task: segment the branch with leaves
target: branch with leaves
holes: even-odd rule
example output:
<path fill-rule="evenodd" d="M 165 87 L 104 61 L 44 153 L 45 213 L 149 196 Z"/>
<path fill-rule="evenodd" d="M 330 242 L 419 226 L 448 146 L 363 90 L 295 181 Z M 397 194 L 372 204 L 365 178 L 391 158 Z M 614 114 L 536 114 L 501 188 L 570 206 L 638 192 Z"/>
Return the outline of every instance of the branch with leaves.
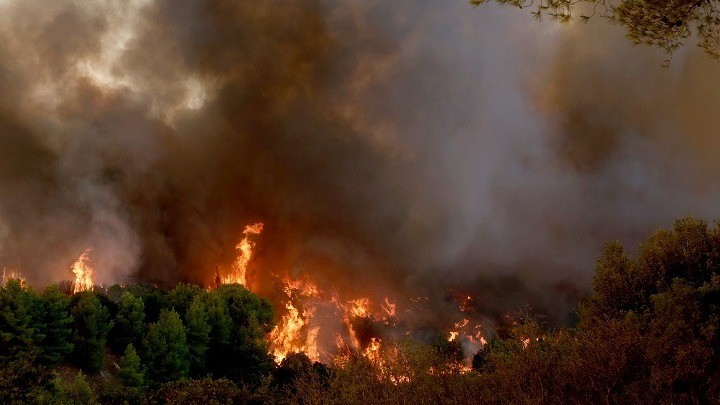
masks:
<path fill-rule="evenodd" d="M 560 22 L 569 23 L 576 15 L 584 22 L 597 15 L 623 25 L 627 30 L 627 35 L 634 43 L 650 45 L 664 49 L 669 56 L 683 44 L 685 40 L 694 34 L 697 39 L 697 45 L 704 49 L 713 58 L 720 59 L 720 1 L 715 0 L 541 0 L 470 0 L 471 4 L 478 6 L 489 2 L 493 2 L 522 9 L 529 9 L 534 18 L 539 19 L 547 16 Z M 582 8 L 590 12 L 576 14 L 576 9 L 584 4 L 588 6 Z"/>

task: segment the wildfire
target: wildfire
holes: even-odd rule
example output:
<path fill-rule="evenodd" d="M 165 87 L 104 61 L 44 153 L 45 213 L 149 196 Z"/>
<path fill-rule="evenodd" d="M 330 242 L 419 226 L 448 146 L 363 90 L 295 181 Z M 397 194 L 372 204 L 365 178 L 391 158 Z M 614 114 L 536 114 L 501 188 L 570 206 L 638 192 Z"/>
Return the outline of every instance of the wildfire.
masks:
<path fill-rule="evenodd" d="M 89 253 L 93 249 L 89 248 L 84 251 L 72 265 L 72 271 L 75 275 L 75 278 L 73 292 L 75 293 L 92 290 L 94 285 L 92 280 L 93 272 L 92 267 L 88 264 L 89 258 Z"/>
<path fill-rule="evenodd" d="M 315 308 L 311 306 L 302 312 L 292 300 L 299 298 L 316 297 L 321 293 L 316 286 L 304 280 L 285 278 L 283 282 L 283 290 L 287 297 L 285 305 L 287 312 L 270 334 L 269 338 L 272 345 L 275 361 L 279 363 L 290 353 L 304 352 L 313 361 L 319 360 L 319 353 L 317 339 L 320 327 L 310 327 L 309 323 L 314 316 Z"/>
<path fill-rule="evenodd" d="M 19 281 L 21 285 L 25 285 L 25 279 L 19 272 L 12 270 L 9 271 L 5 268 L 3 268 L 2 279 L 2 285 L 6 285 L 9 280 L 15 280 Z"/>
<path fill-rule="evenodd" d="M 247 267 L 252 257 L 253 249 L 255 247 L 255 243 L 249 239 L 251 235 L 257 235 L 261 233 L 264 225 L 261 221 L 252 225 L 247 225 L 243 231 L 244 237 L 241 242 L 236 245 L 236 249 L 240 252 L 239 253 L 232 265 L 229 274 L 222 278 L 222 283 L 226 284 L 239 283 L 237 284 L 247 285 Z"/>
<path fill-rule="evenodd" d="M 383 375 L 385 366 L 383 356 L 399 355 L 394 336 L 411 334 L 410 329 L 402 330 L 402 322 L 397 322 L 397 304 L 386 297 L 383 301 L 373 302 L 369 297 L 361 297 L 348 300 L 341 297 L 337 291 L 324 291 L 306 277 L 279 276 L 268 272 L 280 282 L 284 298 L 281 302 L 286 311 L 279 319 L 276 326 L 267 336 L 274 359 L 278 364 L 290 354 L 304 352 L 312 361 L 319 361 L 321 354 L 337 361 L 345 354 L 354 352 L 366 358 Z M 246 285 L 248 265 L 253 255 L 253 250 L 256 245 L 251 239 L 252 235 L 259 235 L 263 230 L 263 223 L 259 222 L 245 227 L 243 240 L 236 247 L 239 252 L 230 272 L 222 278 L 217 271 L 215 284 L 237 283 Z M 479 324 L 473 327 L 468 319 L 455 323 L 447 341 L 458 341 L 468 353 L 473 350 L 468 359 L 485 343 Z M 322 341 L 327 342 L 327 332 L 334 333 L 337 348 L 319 348 L 321 325 L 329 325 Z M 472 298 L 464 294 L 457 304 L 460 312 L 468 312 Z M 414 304 L 422 306 L 428 301 L 428 297 L 418 297 L 410 300 Z M 407 380 L 403 373 L 392 373 L 391 380 L 398 382 Z M 326 324 L 328 315 L 333 313 L 337 316 L 340 329 L 333 322 Z M 368 332 L 368 325 L 383 325 L 377 330 Z M 404 307 L 403 311 L 412 312 L 420 309 Z M 383 335 L 383 328 L 391 334 Z M 317 315 L 320 308 L 322 315 Z"/>
<path fill-rule="evenodd" d="M 273 354 L 276 362 L 280 363 L 290 353 L 304 352 L 310 358 L 315 361 L 319 358 L 317 346 L 317 335 L 319 331 L 319 327 L 311 328 L 307 328 L 307 325 L 314 313 L 313 309 L 307 310 L 302 312 L 289 301 L 286 305 L 288 313 L 282 317 L 280 322 L 270 335 L 270 339 L 274 347 Z M 303 329 L 306 329 L 306 339 L 300 339 Z"/>
<path fill-rule="evenodd" d="M 382 308 L 385 313 L 388 317 L 394 317 L 396 312 L 396 304 L 391 302 L 390 301 L 386 296 Z"/>

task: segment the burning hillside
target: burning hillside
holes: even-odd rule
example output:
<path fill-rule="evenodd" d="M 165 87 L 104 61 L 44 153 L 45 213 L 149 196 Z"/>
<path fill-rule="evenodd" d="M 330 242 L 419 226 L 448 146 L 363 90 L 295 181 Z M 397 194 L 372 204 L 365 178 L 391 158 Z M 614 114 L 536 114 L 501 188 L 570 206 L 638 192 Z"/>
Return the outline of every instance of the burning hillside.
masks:
<path fill-rule="evenodd" d="M 655 69 L 657 58 L 640 57 L 628 68 L 619 62 L 627 49 L 599 43 L 605 28 L 560 38 L 554 30 L 494 11 L 473 15 L 465 0 L 450 4 L 433 1 L 304 0 L 243 2 L 178 0 L 78 1 L 0 0 L 0 268 L 20 272 L 30 286 L 42 287 L 73 277 L 75 293 L 113 284 L 158 286 L 169 290 L 181 282 L 204 287 L 238 283 L 275 304 L 277 327 L 268 334 L 276 361 L 300 350 L 324 362 L 347 347 L 371 354 L 409 337 L 461 346 L 467 358 L 516 313 L 531 309 L 549 324 L 563 325 L 588 289 L 597 247 L 610 238 L 635 246 L 648 231 L 686 212 L 717 218 L 718 185 L 713 180 L 720 148 L 715 125 L 718 96 L 707 91 L 717 79 L 716 69 L 693 56 L 663 72 Z"/>

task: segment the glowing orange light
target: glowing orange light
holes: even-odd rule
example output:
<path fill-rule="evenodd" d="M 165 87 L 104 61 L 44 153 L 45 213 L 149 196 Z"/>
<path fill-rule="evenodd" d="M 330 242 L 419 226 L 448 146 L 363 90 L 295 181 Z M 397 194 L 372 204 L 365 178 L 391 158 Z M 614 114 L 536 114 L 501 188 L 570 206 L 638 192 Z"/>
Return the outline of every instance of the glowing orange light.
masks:
<path fill-rule="evenodd" d="M 24 277 L 17 271 L 11 270 L 6 269 L 8 268 L 3 268 L 2 279 L 2 285 L 6 285 L 9 280 L 16 280 L 20 282 L 20 284 L 24 286 L 26 282 Z"/>
<path fill-rule="evenodd" d="M 236 249 L 240 252 L 239 253 L 232 265 L 230 273 L 222 278 L 222 284 L 230 284 L 235 283 L 243 285 L 247 285 L 247 267 L 252 257 L 254 246 L 255 248 L 255 243 L 250 240 L 250 235 L 256 235 L 261 233 L 264 225 L 261 221 L 252 225 L 247 225 L 243 231 L 244 237 L 241 242 L 236 245 Z"/>
<path fill-rule="evenodd" d="M 89 248 L 84 251 L 72 265 L 72 271 L 75 275 L 75 278 L 73 292 L 75 293 L 92 290 L 94 285 L 92 280 L 93 272 L 92 267 L 88 264 L 89 258 L 89 253 L 93 249 Z"/>

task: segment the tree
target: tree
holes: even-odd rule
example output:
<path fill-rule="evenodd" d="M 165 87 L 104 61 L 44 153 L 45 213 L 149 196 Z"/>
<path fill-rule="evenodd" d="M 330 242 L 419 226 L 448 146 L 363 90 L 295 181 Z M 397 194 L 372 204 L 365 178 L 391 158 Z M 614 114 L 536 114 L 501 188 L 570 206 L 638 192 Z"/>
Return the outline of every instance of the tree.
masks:
<path fill-rule="evenodd" d="M 190 355 L 190 365 L 191 375 L 196 376 L 200 376 L 204 374 L 205 370 L 205 358 L 209 345 L 211 328 L 206 310 L 200 296 L 196 296 L 189 307 L 187 311 L 185 319 L 187 331 L 187 336 Z"/>
<path fill-rule="evenodd" d="M 170 305 L 182 318 L 186 315 L 188 309 L 195 298 L 205 292 L 199 286 L 191 284 L 184 284 L 180 283 L 167 293 L 167 299 Z"/>
<path fill-rule="evenodd" d="M 185 329 L 179 316 L 174 310 L 169 311 L 164 308 L 160 313 L 157 323 L 151 324 L 144 342 L 145 356 L 148 368 L 148 375 L 154 381 L 160 383 L 177 380 L 188 375 L 190 363 L 190 356 Z"/>
<path fill-rule="evenodd" d="M 50 377 L 47 368 L 43 366 L 39 359 L 41 351 L 37 343 L 44 338 L 33 326 L 34 322 L 32 315 L 37 301 L 37 295 L 20 280 L 10 279 L 0 290 L 0 403 L 18 403 L 27 402 L 27 397 L 35 387 L 44 384 Z"/>
<path fill-rule="evenodd" d="M 79 294 L 79 298 L 76 305 L 72 309 L 72 313 L 74 320 L 74 329 L 73 340 L 74 346 L 73 357 L 77 365 L 90 372 L 96 372 L 102 369 L 105 359 L 105 344 L 108 333 L 112 326 L 112 322 L 110 320 L 109 311 L 92 292 L 84 292 Z"/>
<path fill-rule="evenodd" d="M 62 397 L 61 403 L 64 403 L 78 405 L 88 405 L 97 403 L 97 398 L 82 372 L 78 372 L 71 383 L 65 383 L 61 385 Z"/>
<path fill-rule="evenodd" d="M 520 8 L 531 8 L 534 16 L 538 19 L 545 15 L 562 22 L 570 22 L 577 7 L 585 6 L 582 11 L 588 10 L 579 16 L 584 22 L 596 15 L 616 22 L 626 27 L 628 37 L 635 43 L 660 47 L 670 54 L 681 46 L 685 40 L 694 33 L 697 37 L 697 43 L 713 58 L 720 59 L 720 2 L 716 0 L 672 0 L 662 1 L 638 0 L 471 0 L 472 5 L 480 5 L 491 1 Z"/>
<path fill-rule="evenodd" d="M 119 375 L 123 382 L 124 386 L 131 388 L 139 388 L 145 385 L 145 373 L 141 363 L 140 357 L 139 357 L 132 344 L 128 344 L 122 356 L 119 361 Z"/>
<path fill-rule="evenodd" d="M 208 322 L 211 328 L 209 336 L 209 340 L 208 349 L 206 357 L 206 368 L 216 376 L 221 376 L 225 375 L 225 365 L 228 360 L 226 354 L 230 344 L 230 336 L 233 322 L 228 311 L 227 305 L 217 292 L 212 292 L 204 297 L 203 301 L 208 318 Z"/>
<path fill-rule="evenodd" d="M 144 304 L 142 298 L 136 297 L 128 291 L 122 294 L 118 303 L 118 311 L 114 321 L 114 326 L 111 332 L 110 336 L 113 349 L 118 353 L 123 350 L 129 345 L 140 347 L 143 338 L 145 334 L 145 319 Z"/>
<path fill-rule="evenodd" d="M 271 303 L 266 298 L 260 298 L 239 284 L 224 285 L 216 291 L 225 303 L 231 320 L 230 341 L 224 353 L 224 364 L 223 375 L 235 380 L 251 384 L 258 382 L 262 375 L 267 375 L 271 370 L 274 363 L 267 344 L 266 335 L 272 330 L 273 310 Z"/>
<path fill-rule="evenodd" d="M 73 318 L 70 312 L 70 300 L 68 296 L 61 292 L 58 286 L 54 285 L 49 287 L 44 291 L 40 301 L 42 310 L 41 321 L 39 327 L 39 332 L 44 336 L 40 348 L 41 352 L 40 359 L 43 363 L 51 367 L 57 366 L 73 349 L 73 345 L 70 341 L 72 330 Z"/>

